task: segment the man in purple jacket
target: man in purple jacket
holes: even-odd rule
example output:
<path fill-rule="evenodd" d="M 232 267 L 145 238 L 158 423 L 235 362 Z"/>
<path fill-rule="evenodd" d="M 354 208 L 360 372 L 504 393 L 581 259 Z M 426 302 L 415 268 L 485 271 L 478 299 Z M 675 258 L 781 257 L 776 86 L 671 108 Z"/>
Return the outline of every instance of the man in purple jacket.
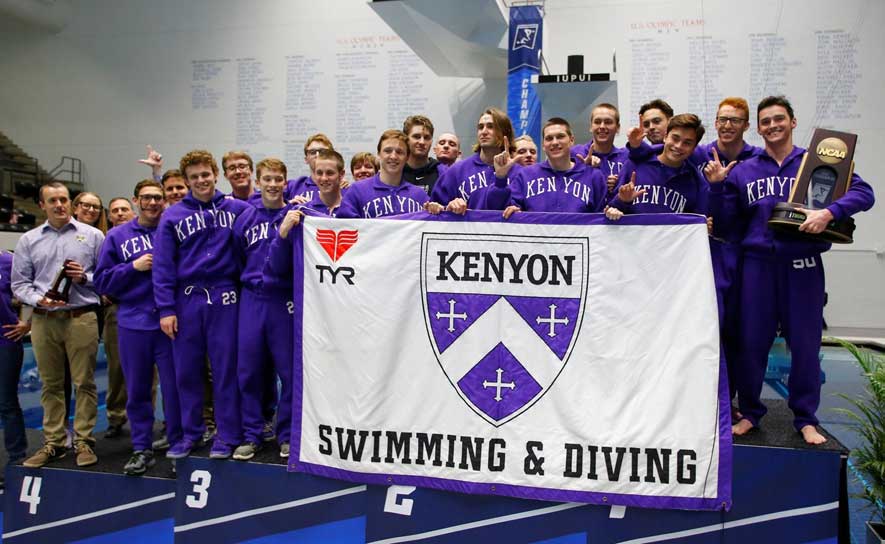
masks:
<path fill-rule="evenodd" d="M 218 167 L 214 157 L 208 151 L 194 150 L 182 157 L 180 167 L 191 190 L 182 201 L 166 210 L 156 231 L 153 273 L 154 295 L 163 332 L 173 340 L 173 352 L 178 385 L 184 438 L 166 454 L 168 458 L 186 457 L 199 443 L 203 433 L 202 405 L 203 393 L 202 367 L 208 354 L 212 370 L 217 432 L 210 453 L 211 458 L 230 458 L 234 448 L 241 443 L 242 433 L 236 359 L 237 345 L 239 264 L 233 251 L 233 225 L 237 217 L 250 206 L 246 202 L 229 198 L 216 189 Z"/>
<path fill-rule="evenodd" d="M 259 162 L 256 169 L 262 199 L 239 216 L 234 224 L 234 245 L 242 270 L 237 373 L 240 393 L 244 442 L 234 451 L 233 458 L 239 460 L 249 460 L 261 449 L 265 424 L 262 402 L 267 374 L 273 374 L 275 386 L 277 373 L 282 381 L 282 393 L 278 411 L 277 432 L 281 445 L 288 443 L 288 434 L 291 423 L 292 377 L 292 307 L 291 288 L 277 289 L 262 282 L 262 272 L 274 234 L 273 224 L 283 214 L 285 203 L 283 197 L 287 172 L 285 164 L 278 159 L 266 158 Z"/>
<path fill-rule="evenodd" d="M 696 168 L 687 161 L 706 131 L 695 114 L 681 114 L 670 118 L 661 153 L 642 163 L 627 162 L 623 169 L 616 196 L 611 199 L 606 215 L 613 220 L 617 220 L 625 213 L 686 213 L 707 214 L 709 190 Z"/>
<path fill-rule="evenodd" d="M 344 194 L 336 216 L 340 218 L 371 218 L 398 215 L 426 210 L 430 213 L 438 213 L 443 210 L 440 204 L 430 201 L 426 191 L 403 180 L 402 173 L 409 154 L 408 140 L 405 134 L 398 130 L 391 129 L 384 132 L 380 137 L 377 148 L 380 164 L 380 170 L 375 176 L 360 181 L 350 186 Z"/>
<path fill-rule="evenodd" d="M 136 184 L 134 201 L 141 213 L 135 218 L 110 230 L 101 250 L 94 278 L 97 289 L 118 301 L 117 319 L 121 362 L 127 394 L 126 411 L 130 422 L 133 452 L 123 470 L 126 475 L 143 475 L 155 462 L 152 446 L 153 410 L 152 400 L 153 368 L 156 363 L 161 384 L 167 437 L 173 447 L 183 439 L 181 417 L 171 341 L 160 329 L 159 317 L 154 300 L 152 279 L 154 236 L 165 206 L 165 196 L 161 185 L 149 179 Z"/>
<path fill-rule="evenodd" d="M 820 369 L 818 357 L 821 342 L 824 289 L 824 275 L 821 253 L 829 249 L 831 244 L 778 234 L 767 226 L 775 205 L 788 199 L 806 150 L 793 145 L 792 133 L 797 124 L 791 104 L 782 96 L 770 96 L 761 101 L 757 109 L 758 131 L 765 141 L 765 149 L 761 154 L 731 167 L 730 174 L 720 163 L 712 162 L 705 171 L 711 186 L 711 202 L 714 209 L 722 208 L 717 215 L 734 222 L 736 230 L 742 233 L 743 264 L 740 300 L 740 336 L 736 380 L 740 412 L 744 417 L 733 425 L 733 434 L 742 435 L 757 427 L 767 410 L 760 398 L 769 350 L 779 325 L 792 354 L 792 365 L 788 386 L 790 393 L 788 403 L 794 414 L 794 426 L 808 444 L 821 444 L 827 440 L 816 428 L 818 421 L 815 414 L 820 400 Z M 807 211 L 807 218 L 798 230 L 811 234 L 821 233 L 831 221 L 845 218 L 872 207 L 874 200 L 872 188 L 857 175 L 853 174 L 849 190 L 827 208 Z"/>
<path fill-rule="evenodd" d="M 602 212 L 606 202 L 606 182 L 600 169 L 585 164 L 583 160 L 574 160 L 571 155 L 574 138 L 569 124 L 565 119 L 554 117 L 547 121 L 542 130 L 544 151 L 547 157 L 546 161 L 523 168 L 511 176 L 509 187 L 514 205 L 523 211 L 570 212 L 575 213 Z M 505 168 L 496 169 L 496 186 L 500 183 L 507 173 Z"/>
<path fill-rule="evenodd" d="M 609 199 L 613 195 L 613 191 L 618 182 L 620 173 L 628 158 L 626 148 L 619 148 L 614 145 L 614 140 L 620 129 L 620 116 L 617 107 L 608 103 L 600 103 L 591 110 L 590 119 L 590 131 L 593 138 L 587 143 L 573 146 L 571 151 L 573 156 L 582 160 L 592 155 L 600 158 L 600 167 L 605 174 Z"/>
<path fill-rule="evenodd" d="M 443 173 L 433 190 L 431 200 L 438 202 L 451 211 L 462 214 L 468 209 L 504 209 L 507 202 L 488 204 L 488 194 L 495 181 L 495 170 L 494 163 L 495 157 L 506 151 L 508 157 L 516 150 L 513 146 L 514 134 L 511 122 L 508 116 L 498 108 L 490 107 L 481 116 L 477 124 L 477 142 L 474 147 L 475 154 L 455 163 Z"/>

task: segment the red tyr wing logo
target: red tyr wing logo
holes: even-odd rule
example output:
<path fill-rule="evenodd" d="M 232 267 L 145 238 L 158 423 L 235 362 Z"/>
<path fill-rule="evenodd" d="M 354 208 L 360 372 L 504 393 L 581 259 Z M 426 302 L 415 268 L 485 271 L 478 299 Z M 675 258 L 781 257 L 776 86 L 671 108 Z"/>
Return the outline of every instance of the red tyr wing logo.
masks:
<path fill-rule="evenodd" d="M 317 229 L 316 239 L 330 257 L 332 262 L 336 262 L 342 255 L 358 241 L 358 230 L 344 230 L 337 232 L 330 229 Z"/>

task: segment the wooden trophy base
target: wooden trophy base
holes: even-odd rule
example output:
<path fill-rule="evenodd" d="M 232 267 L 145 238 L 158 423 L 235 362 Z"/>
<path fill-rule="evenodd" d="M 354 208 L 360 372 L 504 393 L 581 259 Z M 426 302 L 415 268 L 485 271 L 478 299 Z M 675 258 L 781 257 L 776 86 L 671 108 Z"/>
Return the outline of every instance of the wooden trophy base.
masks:
<path fill-rule="evenodd" d="M 846 244 L 853 243 L 853 233 L 856 227 L 853 218 L 848 217 L 840 221 L 832 221 L 823 232 L 816 234 L 810 234 L 798 230 L 806 218 L 806 213 L 799 211 L 801 205 L 789 202 L 779 202 L 775 207 L 771 217 L 768 222 L 769 227 L 774 230 L 810 240 L 822 242 Z"/>

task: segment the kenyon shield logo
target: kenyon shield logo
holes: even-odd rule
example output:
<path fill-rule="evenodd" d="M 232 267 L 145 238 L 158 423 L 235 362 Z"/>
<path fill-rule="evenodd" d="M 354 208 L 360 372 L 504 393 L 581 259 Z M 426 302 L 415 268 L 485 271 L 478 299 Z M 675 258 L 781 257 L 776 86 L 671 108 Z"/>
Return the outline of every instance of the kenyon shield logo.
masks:
<path fill-rule="evenodd" d="M 358 230 L 348 230 L 336 231 L 329 229 L 318 229 L 316 233 L 316 240 L 325 251 L 333 262 L 337 262 L 349 248 L 350 249 L 358 240 Z"/>
<path fill-rule="evenodd" d="M 583 318 L 586 297 L 588 241 L 587 237 L 427 234 L 422 239 L 421 287 L 425 321 L 430 341 L 442 369 L 462 399 L 479 415 L 497 428 L 526 411 L 549 390 L 569 359 Z"/>

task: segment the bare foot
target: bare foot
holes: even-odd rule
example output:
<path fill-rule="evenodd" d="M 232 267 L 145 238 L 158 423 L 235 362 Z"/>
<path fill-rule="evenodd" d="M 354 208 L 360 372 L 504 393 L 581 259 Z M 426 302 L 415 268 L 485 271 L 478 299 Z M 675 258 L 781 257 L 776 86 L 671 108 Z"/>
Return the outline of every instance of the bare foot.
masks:
<path fill-rule="evenodd" d="M 731 409 L 731 413 L 732 421 L 735 422 L 739 421 L 743 419 L 743 416 L 741 412 L 736 407 L 732 406 Z"/>
<path fill-rule="evenodd" d="M 739 436 L 745 434 L 754 428 L 754 425 L 747 419 L 742 419 L 737 423 L 732 426 L 732 433 Z"/>
<path fill-rule="evenodd" d="M 804 438 L 805 442 L 811 445 L 819 445 L 825 443 L 827 440 L 823 435 L 819 433 L 814 425 L 807 425 L 799 429 Z"/>

